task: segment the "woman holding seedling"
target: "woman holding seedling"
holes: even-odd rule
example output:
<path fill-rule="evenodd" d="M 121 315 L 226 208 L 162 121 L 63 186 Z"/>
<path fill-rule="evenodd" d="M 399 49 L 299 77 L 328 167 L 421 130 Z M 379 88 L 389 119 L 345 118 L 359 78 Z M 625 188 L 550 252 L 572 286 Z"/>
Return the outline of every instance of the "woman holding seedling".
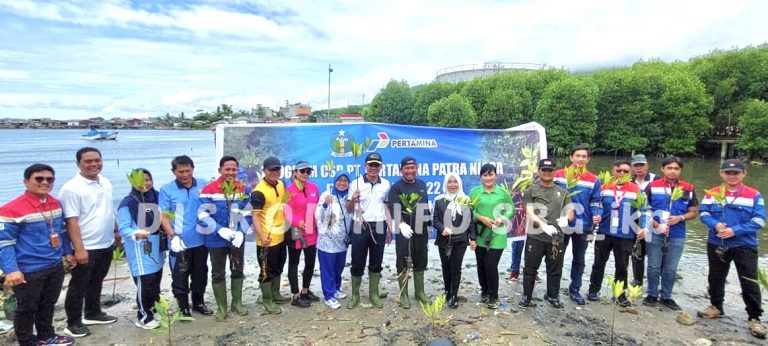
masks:
<path fill-rule="evenodd" d="M 463 193 L 462 181 L 459 175 L 455 173 L 449 173 L 444 177 L 443 194 L 436 196 L 434 202 L 433 225 L 437 231 L 435 243 L 438 247 L 442 268 L 442 272 L 446 297 L 450 308 L 458 308 L 458 294 L 461 278 L 461 271 L 463 260 L 467 247 L 476 248 L 476 228 L 471 216 L 471 211 L 468 204 L 469 198 Z"/>
<path fill-rule="evenodd" d="M 136 326 L 145 329 L 154 329 L 160 326 L 159 322 L 154 318 L 153 309 L 155 302 L 159 301 L 160 295 L 160 285 L 162 277 L 162 269 L 165 259 L 165 252 L 160 250 L 160 212 L 157 206 L 158 198 L 158 192 L 154 189 L 152 175 L 148 170 L 141 168 L 133 170 L 129 176 L 132 187 L 131 191 L 122 201 L 118 209 L 118 220 L 119 232 L 124 242 L 126 259 L 129 265 L 132 277 L 137 287 L 136 301 L 138 308 Z"/>
<path fill-rule="evenodd" d="M 288 234 L 290 240 L 286 242 L 288 251 L 288 277 L 291 288 L 292 298 L 291 305 L 301 307 L 310 307 L 312 302 L 318 302 L 319 298 L 309 289 L 314 270 L 317 253 L 317 235 L 314 216 L 319 199 L 318 186 L 308 180 L 314 169 L 305 161 L 299 161 L 293 170 L 292 184 L 286 188 L 287 194 L 291 196 L 287 203 L 286 215 L 291 219 L 291 229 Z M 299 292 L 298 279 L 298 270 L 299 258 L 303 251 L 304 257 L 304 267 L 302 275 L 302 288 Z"/>
<path fill-rule="evenodd" d="M 337 309 L 341 306 L 338 300 L 347 297 L 341 291 L 342 272 L 345 266 L 347 250 L 347 240 L 351 231 L 351 214 L 347 213 L 344 204 L 347 197 L 349 186 L 349 176 L 343 172 L 338 172 L 331 190 L 324 192 L 320 197 L 320 203 L 317 207 L 315 213 L 318 236 L 317 245 L 322 287 L 325 303 L 330 309 Z"/>
<path fill-rule="evenodd" d="M 491 164 L 484 164 L 480 171 L 482 185 L 473 188 L 470 194 L 470 198 L 474 207 L 473 218 L 477 226 L 477 245 L 476 252 L 478 281 L 481 287 L 481 303 L 485 303 L 489 309 L 498 309 L 498 286 L 499 282 L 498 265 L 502 254 L 507 245 L 507 223 L 514 214 L 514 203 L 510 194 L 504 189 L 496 184 L 497 175 L 495 166 Z"/>

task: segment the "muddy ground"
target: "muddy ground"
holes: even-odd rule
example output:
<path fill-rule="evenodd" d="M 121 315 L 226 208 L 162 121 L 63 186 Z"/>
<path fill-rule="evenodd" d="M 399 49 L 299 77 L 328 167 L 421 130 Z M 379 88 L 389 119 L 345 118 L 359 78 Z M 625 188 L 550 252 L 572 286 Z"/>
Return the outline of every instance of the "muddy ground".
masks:
<path fill-rule="evenodd" d="M 196 321 L 173 325 L 173 345 L 327 345 L 350 344 L 375 345 L 407 345 L 422 344 L 436 337 L 446 337 L 459 344 L 506 345 L 536 344 L 579 345 L 610 344 L 613 307 L 608 300 L 577 306 L 565 297 L 571 258 L 567 255 L 562 284 L 565 309 L 558 311 L 539 299 L 544 293 L 546 281 L 536 285 L 537 306 L 524 310 L 517 307 L 523 284 L 507 282 L 505 269 L 510 264 L 510 251 L 506 250 L 499 266 L 501 278 L 500 291 L 501 307 L 494 312 L 479 304 L 474 252 L 467 251 L 460 294 L 465 300 L 458 309 L 443 308 L 442 317 L 448 321 L 446 326 L 432 327 L 416 304 L 409 311 L 399 308 L 395 300 L 398 291 L 394 263 L 394 244 L 386 248 L 381 292 L 388 292 L 383 309 L 375 309 L 366 304 L 352 311 L 345 308 L 346 300 L 341 300 L 342 308 L 333 311 L 320 302 L 306 309 L 283 305 L 283 314 L 266 316 L 256 300 L 260 295 L 256 279 L 258 273 L 254 243 L 247 243 L 246 280 L 244 299 L 250 314 L 244 317 L 232 316 L 225 322 L 218 323 L 213 318 L 195 314 Z M 677 313 L 665 308 L 650 308 L 637 304 L 637 314 L 616 311 L 614 343 L 618 345 L 688 345 L 712 343 L 718 345 L 767 344 L 749 335 L 735 268 L 728 277 L 725 318 L 711 321 L 695 318 L 694 326 L 684 326 L 675 322 Z M 77 339 L 78 345 L 167 345 L 167 331 L 146 331 L 135 327 L 135 287 L 131 278 L 117 280 L 117 294 L 123 301 L 104 310 L 118 317 L 118 322 L 111 325 L 90 327 L 93 335 Z M 691 315 L 709 304 L 706 294 L 707 260 L 702 254 L 685 254 L 679 270 L 683 278 L 676 283 L 674 298 Z M 443 292 L 439 258 L 435 247 L 431 245 L 429 254 L 430 262 L 426 275 L 428 293 L 434 296 Z M 55 327 L 61 331 L 65 326 L 63 290 L 55 314 Z M 166 267 L 162 284 L 162 295 L 171 300 L 170 275 Z M 586 293 L 593 249 L 589 246 L 583 292 Z M 127 277 L 129 273 L 126 262 L 117 262 L 118 276 Z M 320 295 L 320 281 L 316 268 L 311 290 Z M 111 300 L 112 282 L 105 282 L 103 300 Z M 363 303 L 367 303 L 367 276 L 360 291 Z M 209 307 L 216 309 L 210 286 L 206 298 Z M 349 293 L 349 271 L 344 272 L 344 292 Z M 9 344 L 15 339 L 10 335 L 0 336 L 0 344 Z M 284 273 L 282 294 L 290 291 Z M 768 266 L 768 258 L 761 258 L 761 268 Z M 605 273 L 612 274 L 611 260 Z M 604 287 L 601 294 L 610 294 Z M 540 271 L 544 279 L 543 263 Z"/>

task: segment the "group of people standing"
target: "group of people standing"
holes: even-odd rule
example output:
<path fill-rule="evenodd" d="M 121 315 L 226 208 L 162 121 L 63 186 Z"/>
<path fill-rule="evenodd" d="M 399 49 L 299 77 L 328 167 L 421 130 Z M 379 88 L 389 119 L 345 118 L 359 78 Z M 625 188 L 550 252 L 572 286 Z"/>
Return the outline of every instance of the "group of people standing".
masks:
<path fill-rule="evenodd" d="M 148 330 L 160 326 L 152 308 L 160 298 L 160 284 L 167 251 L 172 279 L 172 288 L 181 316 L 192 316 L 192 311 L 224 322 L 230 313 L 248 315 L 242 300 L 246 235 L 253 231 L 260 270 L 258 278 L 263 308 L 269 314 L 280 314 L 285 303 L 304 308 L 322 300 L 331 310 L 341 307 L 339 300 L 347 298 L 346 308 L 353 309 L 361 304 L 360 290 L 367 265 L 369 303 L 375 308 L 383 308 L 380 285 L 384 247 L 395 239 L 400 308 L 411 308 L 409 285 L 412 278 L 415 301 L 430 303 L 423 276 L 427 266 L 430 228 L 434 228 L 448 307 L 457 308 L 464 256 L 468 248 L 475 252 L 481 303 L 494 310 L 499 304 L 499 262 L 507 243 L 507 231 L 516 206 L 509 191 L 497 184 L 496 166 L 486 163 L 480 170 L 480 184 L 465 195 L 461 176 L 450 172 L 443 178 L 443 191 L 430 207 L 425 182 L 418 178 L 417 159 L 407 156 L 400 160 L 400 179 L 392 184 L 379 174 L 383 164 L 381 155 L 374 152 L 365 157 L 364 172 L 353 179 L 350 172 L 337 171 L 332 184 L 323 193 L 311 180 L 312 166 L 303 160 L 294 165 L 288 187 L 281 181 L 282 162 L 273 156 L 263 161 L 263 177 L 253 189 L 237 179 L 240 165 L 235 157 L 225 156 L 219 162 L 219 177 L 210 182 L 194 178 L 194 163 L 187 155 L 174 158 L 170 165 L 175 178 L 156 191 L 150 170 L 139 168 L 145 184 L 135 185 L 114 213 L 112 183 L 100 174 L 103 166 L 99 150 L 85 146 L 75 154 L 80 172 L 62 187 L 57 199 L 50 195 L 56 177 L 52 166 L 34 164 L 24 171 L 25 193 L 0 208 L 0 267 L 6 275 L 5 285 L 14 289 L 18 305 L 14 324 L 20 345 L 68 345 L 90 333 L 89 325 L 114 323 L 117 319 L 101 311 L 101 286 L 110 266 L 113 248 L 122 240 L 137 292 L 137 326 Z M 725 278 L 732 262 L 736 262 L 752 335 L 766 337 L 759 319 L 762 312 L 759 286 L 747 279 L 757 277 L 757 231 L 765 225 L 765 205 L 761 193 L 743 184 L 746 166 L 738 160 L 725 160 L 720 171 L 726 192 L 715 186 L 698 205 L 693 185 L 680 179 L 683 161 L 676 157 L 663 158 L 660 178 L 648 173 L 647 160 L 641 155 L 613 163 L 613 184 L 601 184 L 599 177 L 585 169 L 591 155 L 588 148 L 579 146 L 570 151 L 571 168 L 558 170 L 553 159 L 539 160 L 536 182 L 521 194 L 528 222 L 524 251 L 522 307 L 531 307 L 539 265 L 546 262 L 547 286 L 545 300 L 556 309 L 564 308 L 559 292 L 565 250 L 570 242 L 573 256 L 568 297 L 579 306 L 599 299 L 606 263 L 613 253 L 616 280 L 627 282 L 629 262 L 633 264 L 634 284 L 642 286 L 643 274 L 647 273 L 645 305 L 661 304 L 672 309 L 681 309 L 672 298 L 678 263 L 683 252 L 687 222 L 698 216 L 710 228 L 708 245 L 710 307 L 698 313 L 701 318 L 722 318 Z M 72 276 L 66 295 L 67 335 L 56 335 L 52 325 L 53 310 L 64 281 L 64 262 L 70 267 Z M 586 300 L 581 294 L 587 246 L 595 239 L 595 255 Z M 351 246 L 351 288 L 349 298 L 342 290 L 342 272 Z M 216 311 L 205 304 L 209 258 Z M 319 263 L 322 292 L 321 298 L 310 290 L 316 259 Z M 287 260 L 291 296 L 280 295 L 280 281 Z M 298 280 L 298 267 L 303 253 L 304 262 L 301 285 Z M 622 294 L 616 303 L 627 307 L 632 303 Z"/>

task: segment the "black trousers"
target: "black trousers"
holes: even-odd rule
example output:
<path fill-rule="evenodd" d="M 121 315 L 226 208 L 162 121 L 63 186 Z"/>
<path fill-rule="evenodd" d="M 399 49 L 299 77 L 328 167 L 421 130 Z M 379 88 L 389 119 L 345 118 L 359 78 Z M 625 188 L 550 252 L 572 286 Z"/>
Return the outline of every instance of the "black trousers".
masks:
<path fill-rule="evenodd" d="M 30 273 L 23 273 L 26 283 L 13 287 L 17 305 L 14 321 L 14 327 L 18 342 L 21 346 L 36 345 L 38 340 L 47 340 L 55 335 L 53 324 L 54 307 L 59 297 L 63 283 L 65 273 L 62 265 L 58 264 L 53 267 Z M 37 338 L 33 333 L 33 326 L 37 333 Z"/>
<path fill-rule="evenodd" d="M 438 247 L 438 252 L 440 257 L 445 291 L 447 297 L 457 296 L 461 280 L 461 271 L 464 257 L 468 244 L 465 240 L 446 245 Z M 448 254 L 448 249 L 450 249 L 450 254 Z"/>
<path fill-rule="evenodd" d="M 589 293 L 595 294 L 600 291 L 604 275 L 606 264 L 610 256 L 611 251 L 613 251 L 615 268 L 614 280 L 623 281 L 626 285 L 628 274 L 628 264 L 634 244 L 635 240 L 616 237 L 606 234 L 604 240 L 595 242 L 595 258 L 590 277 L 590 282 Z"/>
<path fill-rule="evenodd" d="M 134 276 L 133 280 L 137 288 L 136 302 L 138 307 L 137 314 L 137 318 L 140 323 L 146 323 L 152 321 L 154 318 L 154 305 L 160 298 L 160 286 L 163 272 L 162 269 L 155 273 L 138 276 Z"/>
<path fill-rule="evenodd" d="M 396 269 L 398 274 L 403 273 L 406 266 L 406 257 L 410 256 L 413 262 L 413 271 L 426 271 L 428 254 L 428 243 L 429 239 L 427 234 L 413 234 L 409 240 L 403 236 L 398 235 L 395 240 L 396 248 Z"/>
<path fill-rule="evenodd" d="M 563 263 L 564 253 L 564 247 L 562 243 L 555 249 L 552 243 L 539 240 L 529 236 L 527 237 L 525 247 L 524 276 L 523 280 L 524 296 L 532 297 L 536 275 L 543 258 L 546 264 L 547 282 L 547 296 L 551 298 L 558 298 L 559 294 Z"/>
<path fill-rule="evenodd" d="M 204 246 L 197 246 L 199 247 L 189 248 L 180 253 L 176 253 L 169 251 L 171 257 L 172 269 L 172 291 L 174 296 L 181 297 L 187 296 L 191 289 L 193 305 L 197 305 L 203 303 L 208 279 L 208 249 Z"/>
<path fill-rule="evenodd" d="M 478 281 L 481 287 L 481 295 L 487 295 L 492 299 L 498 299 L 499 276 L 498 269 L 498 264 L 503 253 L 503 249 L 492 249 L 478 246 L 475 250 L 477 266 Z"/>
<path fill-rule="evenodd" d="M 364 227 L 355 226 L 354 231 L 350 234 L 351 244 L 351 257 L 352 263 L 351 270 L 351 276 L 362 276 L 365 270 L 366 260 L 368 261 L 368 269 L 369 273 L 380 273 L 382 270 L 382 265 L 386 235 L 387 226 L 385 221 L 379 222 L 370 222 Z"/>
<path fill-rule="evenodd" d="M 114 246 L 110 246 L 108 249 L 88 250 L 89 258 L 87 264 L 79 264 L 71 270 L 71 277 L 65 299 L 65 309 L 67 317 L 67 323 L 69 326 L 82 324 L 83 313 L 86 318 L 98 316 L 103 313 L 101 309 L 101 294 L 103 281 L 109 271 L 112 260 L 112 253 Z"/>
<path fill-rule="evenodd" d="M 261 283 L 269 282 L 275 278 L 279 279 L 285 265 L 287 254 L 287 247 L 284 242 L 277 245 L 269 247 L 257 247 L 257 255 L 260 268 L 259 281 Z"/>
<path fill-rule="evenodd" d="M 218 248 L 208 248 L 211 260 L 211 278 L 212 284 L 224 282 L 226 278 L 226 268 L 227 260 L 229 260 L 230 278 L 233 279 L 240 279 L 244 278 L 243 267 L 244 269 L 244 246 L 237 248 L 230 246 L 226 247 Z"/>
<path fill-rule="evenodd" d="M 298 267 L 301 253 L 304 252 L 304 266 L 302 274 L 302 288 L 309 288 L 314 271 L 317 255 L 317 249 L 315 245 L 309 246 L 303 249 L 295 249 L 294 242 L 292 241 L 287 245 L 288 255 L 288 277 L 292 293 L 297 294 L 300 290 L 298 286 Z"/>
<path fill-rule="evenodd" d="M 735 265 L 741 287 L 743 301 L 746 306 L 746 311 L 750 319 L 759 319 L 763 311 L 761 307 L 761 292 L 758 284 L 747 280 L 747 278 L 757 279 L 758 261 L 758 252 L 756 248 L 747 247 L 729 248 L 722 257 L 722 261 L 715 251 L 718 246 L 707 244 L 707 251 L 709 268 L 708 279 L 710 300 L 712 305 L 724 312 L 723 307 L 725 288 L 725 283 L 732 261 Z"/>
<path fill-rule="evenodd" d="M 646 245 L 645 240 L 640 240 L 642 257 L 639 259 L 631 258 L 633 271 L 633 280 L 634 280 L 642 284 L 644 277 L 645 267 Z"/>

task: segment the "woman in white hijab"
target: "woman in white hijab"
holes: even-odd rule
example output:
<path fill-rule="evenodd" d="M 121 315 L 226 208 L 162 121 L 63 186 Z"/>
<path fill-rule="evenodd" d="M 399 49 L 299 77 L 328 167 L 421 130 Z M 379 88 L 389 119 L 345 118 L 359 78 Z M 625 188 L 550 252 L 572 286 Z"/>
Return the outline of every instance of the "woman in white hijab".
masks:
<path fill-rule="evenodd" d="M 475 247 L 476 229 L 472 217 L 471 211 L 468 205 L 458 202 L 465 196 L 463 192 L 462 181 L 459 175 L 454 173 L 449 173 L 444 177 L 443 188 L 443 193 L 434 199 L 433 224 L 437 231 L 435 243 L 438 247 L 441 261 L 445 292 L 449 308 L 458 308 L 458 291 L 461 279 L 461 271 L 464 255 L 468 245 L 473 251 Z"/>

